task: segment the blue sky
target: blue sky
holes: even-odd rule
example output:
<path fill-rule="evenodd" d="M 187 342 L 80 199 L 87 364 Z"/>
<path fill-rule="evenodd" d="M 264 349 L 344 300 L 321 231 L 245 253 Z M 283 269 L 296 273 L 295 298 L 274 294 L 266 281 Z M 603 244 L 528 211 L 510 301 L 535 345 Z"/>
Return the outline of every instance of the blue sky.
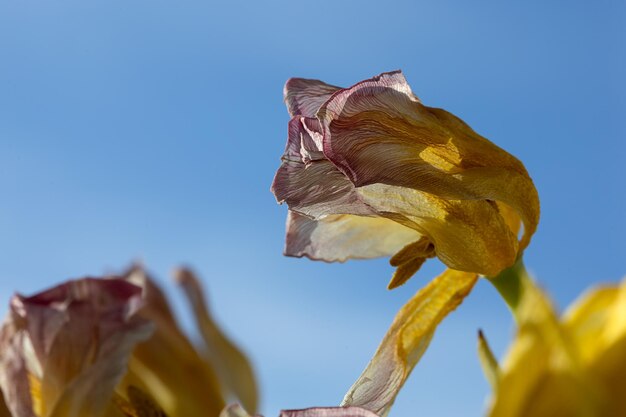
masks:
<path fill-rule="evenodd" d="M 626 275 L 626 192 L 624 168 L 626 161 L 626 7 L 619 1 L 579 2 L 398 2 L 392 6 L 377 2 L 269 2 L 67 1 L 0 1 L 0 297 L 5 301 L 13 291 L 29 293 L 70 277 L 119 271 L 139 259 L 167 285 L 184 320 L 189 320 L 178 293 L 167 279 L 170 269 L 184 262 L 203 276 L 217 318 L 252 357 L 262 384 L 262 411 L 269 417 L 279 414 L 278 409 L 337 404 L 366 364 L 401 304 L 444 267 L 432 260 L 406 286 L 390 292 L 385 288 L 392 271 L 385 259 L 332 265 L 282 257 L 286 208 L 278 206 L 268 190 L 284 146 L 288 116 L 282 101 L 282 85 L 291 76 L 318 78 L 344 87 L 384 71 L 401 69 L 423 103 L 453 111 L 479 132 L 522 160 L 536 183 L 542 203 L 542 220 L 526 255 L 527 265 L 560 306 L 567 306 L 583 289 L 599 281 L 615 281 Z M 483 328 L 500 356 L 512 333 L 511 317 L 493 289 L 482 281 L 462 306 L 443 325 L 397 401 L 391 416 L 479 416 L 489 389 L 480 372 L 475 352 L 476 329 Z"/>

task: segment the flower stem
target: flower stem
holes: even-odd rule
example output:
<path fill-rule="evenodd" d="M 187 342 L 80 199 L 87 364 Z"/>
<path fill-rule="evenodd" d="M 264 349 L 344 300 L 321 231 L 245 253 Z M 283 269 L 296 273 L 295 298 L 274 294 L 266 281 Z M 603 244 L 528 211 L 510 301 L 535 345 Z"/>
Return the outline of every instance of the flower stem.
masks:
<path fill-rule="evenodd" d="M 520 257 L 514 265 L 504 270 L 494 277 L 487 277 L 487 278 L 500 294 L 517 320 L 517 310 L 522 296 L 522 292 L 525 286 L 525 282 L 530 279 L 523 262 L 522 257 Z"/>

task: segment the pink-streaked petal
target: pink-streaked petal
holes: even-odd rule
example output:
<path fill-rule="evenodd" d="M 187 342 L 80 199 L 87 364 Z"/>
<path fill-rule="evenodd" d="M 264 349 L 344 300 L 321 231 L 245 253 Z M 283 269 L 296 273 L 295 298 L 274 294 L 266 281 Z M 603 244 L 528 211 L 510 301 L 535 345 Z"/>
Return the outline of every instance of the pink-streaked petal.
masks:
<path fill-rule="evenodd" d="M 343 262 L 349 259 L 366 259 L 384 256 L 391 256 L 408 244 L 420 239 L 421 235 L 416 231 L 391 220 L 379 217 L 369 217 L 349 215 L 329 215 L 317 221 L 289 210 L 287 220 L 287 231 L 285 251 L 285 255 L 297 257 L 305 256 L 311 259 L 332 262 L 338 261 Z"/>
<path fill-rule="evenodd" d="M 341 88 L 330 85 L 318 80 L 298 78 L 290 78 L 284 86 L 284 98 L 288 111 L 291 116 L 301 115 L 307 117 L 315 117 L 318 110 L 323 103 L 334 93 Z"/>
<path fill-rule="evenodd" d="M 282 163 L 276 174 L 271 189 L 280 204 L 287 203 L 291 209 L 311 217 L 318 218 L 331 214 L 346 214 L 369 215 L 374 214 L 373 210 L 360 201 L 352 183 L 329 161 L 325 159 L 317 147 L 321 145 L 321 134 L 319 130 L 319 122 L 315 119 L 309 119 L 301 117 L 294 117 L 289 124 L 289 137 Z"/>
<path fill-rule="evenodd" d="M 366 409 L 352 406 L 348 406 L 346 407 L 317 407 L 298 410 L 282 410 L 279 417 L 378 417 L 378 415 Z"/>
<path fill-rule="evenodd" d="M 204 342 L 203 351 L 207 360 L 212 364 L 222 384 L 224 391 L 231 396 L 233 396 L 248 410 L 255 412 L 258 406 L 258 390 L 253 369 L 251 364 L 245 355 L 224 333 L 212 318 L 205 300 L 200 282 L 190 270 L 184 268 L 175 271 L 175 279 L 182 287 L 193 310 L 196 323 Z"/>
<path fill-rule="evenodd" d="M 460 304 L 469 293 L 478 279 L 477 275 L 448 269 L 422 289 L 399 311 L 371 361 L 364 371 L 345 396 L 342 404 L 365 408 L 383 416 L 387 415 L 399 391 L 428 346 L 439 323 Z"/>
<path fill-rule="evenodd" d="M 539 215 L 539 202 L 534 186 L 521 162 L 474 131 L 460 119 L 444 110 L 424 106 L 415 98 L 402 75 L 397 72 L 380 75 L 334 94 L 317 112 L 323 128 L 323 152 L 358 187 L 376 183 L 411 188 L 451 200 L 487 200 L 503 202 L 514 208 L 525 224 L 525 233 L 520 243 L 521 250 L 527 245 L 537 226 Z"/>
<path fill-rule="evenodd" d="M 99 416 L 105 411 L 114 389 L 125 373 L 129 356 L 135 345 L 149 336 L 153 329 L 151 323 L 139 317 L 135 313 L 141 301 L 141 289 L 120 279 L 104 280 L 86 278 L 81 280 L 71 281 L 30 297 L 14 296 L 11 303 L 11 313 L 2 330 L 2 352 L 0 356 L 0 383 L 5 394 L 8 406 L 17 417 L 37 415 L 76 417 L 88 415 Z M 39 395 L 35 404 L 30 397 L 31 389 L 36 389 Z M 36 387 L 31 386 L 31 379 L 37 383 Z"/>

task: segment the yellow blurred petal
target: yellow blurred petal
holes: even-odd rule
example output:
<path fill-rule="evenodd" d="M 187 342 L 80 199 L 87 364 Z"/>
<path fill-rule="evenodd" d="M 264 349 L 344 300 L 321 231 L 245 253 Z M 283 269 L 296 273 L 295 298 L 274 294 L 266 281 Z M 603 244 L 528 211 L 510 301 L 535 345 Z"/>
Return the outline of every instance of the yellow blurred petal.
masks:
<path fill-rule="evenodd" d="M 598 287 L 588 291 L 569 307 L 563 318 L 564 324 L 575 338 L 583 359 L 586 363 L 600 354 L 619 339 L 626 336 L 626 279 L 619 285 Z"/>
<path fill-rule="evenodd" d="M 136 347 L 129 363 L 129 372 L 123 382 L 122 387 L 136 384 L 149 395 L 157 400 L 159 404 L 168 415 L 174 417 L 204 415 L 217 416 L 224 406 L 220 385 L 211 364 L 204 360 L 178 326 L 164 296 L 161 291 L 140 268 L 136 268 L 128 274 L 127 279 L 143 288 L 144 305 L 139 314 L 155 322 L 156 330 L 150 339 Z"/>
<path fill-rule="evenodd" d="M 240 404 L 231 404 L 223 409 L 220 414 L 219 417 L 251 417 Z"/>
<path fill-rule="evenodd" d="M 453 310 L 457 307 L 470 292 L 477 280 L 477 275 L 453 270 L 446 270 L 443 274 L 436 278 L 414 296 L 398 313 L 374 356 L 362 374 L 345 396 L 342 405 L 348 405 L 362 407 L 382 416 L 387 414 L 399 391 L 412 370 L 427 348 L 438 324 Z"/>
<path fill-rule="evenodd" d="M 483 372 L 493 391 L 497 393 L 500 375 L 499 365 L 482 331 L 479 330 L 478 337 L 478 353 L 479 359 Z"/>
<path fill-rule="evenodd" d="M 600 397 L 591 380 L 587 379 L 581 367 L 580 357 L 571 336 L 559 321 L 550 301 L 527 275 L 520 281 L 522 286 L 520 299 L 516 311 L 519 329 L 515 340 L 503 362 L 498 391 L 491 405 L 489 416 L 496 417 L 593 416 L 601 404 Z"/>
<path fill-rule="evenodd" d="M 197 325 L 204 340 L 206 357 L 213 366 L 226 391 L 235 396 L 245 409 L 255 413 L 258 403 L 258 395 L 255 377 L 250 363 L 246 357 L 224 334 L 214 321 L 210 315 L 203 296 L 203 291 L 198 280 L 190 270 L 182 269 L 175 272 L 176 280 L 182 287 L 193 309 Z"/>

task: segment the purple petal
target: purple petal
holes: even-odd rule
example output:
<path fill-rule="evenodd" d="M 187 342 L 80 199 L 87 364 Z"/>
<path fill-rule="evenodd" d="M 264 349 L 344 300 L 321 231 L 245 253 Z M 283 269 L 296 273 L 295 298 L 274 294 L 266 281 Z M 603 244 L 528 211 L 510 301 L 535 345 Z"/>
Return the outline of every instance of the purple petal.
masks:
<path fill-rule="evenodd" d="M 307 117 L 315 117 L 318 110 L 323 103 L 334 93 L 341 88 L 330 85 L 318 80 L 295 78 L 290 78 L 284 86 L 284 98 L 290 115 L 293 116 L 299 115 Z"/>

